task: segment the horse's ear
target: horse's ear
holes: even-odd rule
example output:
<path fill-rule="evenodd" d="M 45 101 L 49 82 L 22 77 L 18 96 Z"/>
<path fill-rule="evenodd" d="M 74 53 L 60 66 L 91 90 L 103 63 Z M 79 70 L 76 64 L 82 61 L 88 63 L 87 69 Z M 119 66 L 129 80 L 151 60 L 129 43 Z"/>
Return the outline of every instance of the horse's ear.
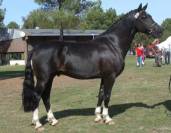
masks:
<path fill-rule="evenodd" d="M 147 9 L 148 3 L 141 9 L 145 11 Z"/>
<path fill-rule="evenodd" d="M 138 12 L 142 10 L 142 2 L 137 9 L 138 11 Z"/>

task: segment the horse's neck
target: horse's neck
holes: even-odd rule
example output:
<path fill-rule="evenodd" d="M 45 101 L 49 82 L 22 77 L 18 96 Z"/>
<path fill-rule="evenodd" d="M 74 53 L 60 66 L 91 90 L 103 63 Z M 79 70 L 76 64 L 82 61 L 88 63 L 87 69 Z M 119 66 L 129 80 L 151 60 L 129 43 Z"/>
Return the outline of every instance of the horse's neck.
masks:
<path fill-rule="evenodd" d="M 116 25 L 112 27 L 105 33 L 104 33 L 107 37 L 107 34 L 116 38 L 117 37 L 119 47 L 120 47 L 123 57 L 124 59 L 129 49 L 133 39 L 136 33 L 135 26 L 134 28 L 134 23 L 129 20 L 130 19 L 126 19 L 124 20 L 123 20 Z M 117 42 L 112 42 L 115 43 L 116 43 Z M 115 45 L 117 44 L 113 44 Z"/>

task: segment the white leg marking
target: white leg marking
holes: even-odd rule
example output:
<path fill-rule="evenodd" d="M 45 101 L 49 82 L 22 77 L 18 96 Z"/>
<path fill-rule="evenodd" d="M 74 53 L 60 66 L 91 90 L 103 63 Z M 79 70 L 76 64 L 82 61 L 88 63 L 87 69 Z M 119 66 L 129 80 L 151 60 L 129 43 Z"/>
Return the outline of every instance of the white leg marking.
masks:
<path fill-rule="evenodd" d="M 97 106 L 99 107 L 96 107 L 95 112 L 95 114 L 100 114 L 101 112 L 101 106 Z"/>
<path fill-rule="evenodd" d="M 103 116 L 107 116 L 108 114 L 108 108 L 103 107 L 103 113 L 102 111 Z"/>
<path fill-rule="evenodd" d="M 93 120 L 96 122 L 100 122 L 102 120 L 101 111 L 101 106 L 97 106 L 99 107 L 96 107 L 95 112 L 96 118 Z"/>
<path fill-rule="evenodd" d="M 57 124 L 58 123 L 58 119 L 57 121 L 53 114 L 51 109 L 50 109 L 47 114 L 48 119 L 47 117 L 47 119 L 51 124 L 53 126 Z"/>
<path fill-rule="evenodd" d="M 108 112 L 108 108 L 103 107 L 103 112 L 102 113 L 104 120 L 106 124 L 114 124 L 112 121 L 112 120 L 109 115 Z"/>
<path fill-rule="evenodd" d="M 33 62 L 31 58 L 31 66 L 33 70 Z"/>
<path fill-rule="evenodd" d="M 42 125 L 39 120 L 38 112 L 38 108 L 37 108 L 33 111 L 33 115 L 32 124 L 36 125 L 35 126 L 35 129 L 37 129 L 41 127 Z"/>

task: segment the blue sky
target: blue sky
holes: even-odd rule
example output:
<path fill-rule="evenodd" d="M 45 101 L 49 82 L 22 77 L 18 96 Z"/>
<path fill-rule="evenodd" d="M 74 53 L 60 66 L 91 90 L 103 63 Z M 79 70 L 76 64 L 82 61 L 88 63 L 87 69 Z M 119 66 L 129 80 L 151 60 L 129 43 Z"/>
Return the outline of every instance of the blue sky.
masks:
<path fill-rule="evenodd" d="M 117 14 L 125 13 L 133 9 L 137 8 L 140 3 L 146 4 L 147 3 L 148 3 L 148 7 L 147 12 L 148 12 L 153 16 L 154 20 L 160 24 L 167 18 L 171 18 L 171 12 L 170 10 L 171 0 L 131 0 L 102 0 L 102 7 L 105 9 L 112 8 L 116 9 Z M 34 4 L 34 0 L 3 0 L 2 8 L 6 8 L 6 13 L 4 23 L 7 24 L 11 21 L 15 21 L 19 24 L 22 25 L 22 17 L 26 17 L 29 13 L 31 11 L 39 7 L 35 2 Z"/>

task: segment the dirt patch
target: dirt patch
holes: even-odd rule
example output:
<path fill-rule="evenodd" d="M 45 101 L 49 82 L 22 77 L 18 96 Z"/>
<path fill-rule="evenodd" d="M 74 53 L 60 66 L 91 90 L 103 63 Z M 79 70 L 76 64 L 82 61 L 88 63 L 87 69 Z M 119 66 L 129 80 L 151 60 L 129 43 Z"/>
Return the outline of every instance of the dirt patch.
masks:
<path fill-rule="evenodd" d="M 24 77 L 19 77 L 15 78 L 9 78 L 4 80 L 0 80 L 0 92 L 1 90 L 0 97 L 3 98 L 1 97 L 6 97 L 12 95 L 14 95 L 16 93 L 21 93 L 23 81 Z M 55 77 L 53 83 L 53 88 L 63 88 L 72 86 L 77 85 L 82 86 L 86 85 L 87 86 L 92 86 L 93 84 L 97 84 L 96 80 L 81 80 L 75 79 L 65 76 L 61 76 L 59 77 Z"/>

